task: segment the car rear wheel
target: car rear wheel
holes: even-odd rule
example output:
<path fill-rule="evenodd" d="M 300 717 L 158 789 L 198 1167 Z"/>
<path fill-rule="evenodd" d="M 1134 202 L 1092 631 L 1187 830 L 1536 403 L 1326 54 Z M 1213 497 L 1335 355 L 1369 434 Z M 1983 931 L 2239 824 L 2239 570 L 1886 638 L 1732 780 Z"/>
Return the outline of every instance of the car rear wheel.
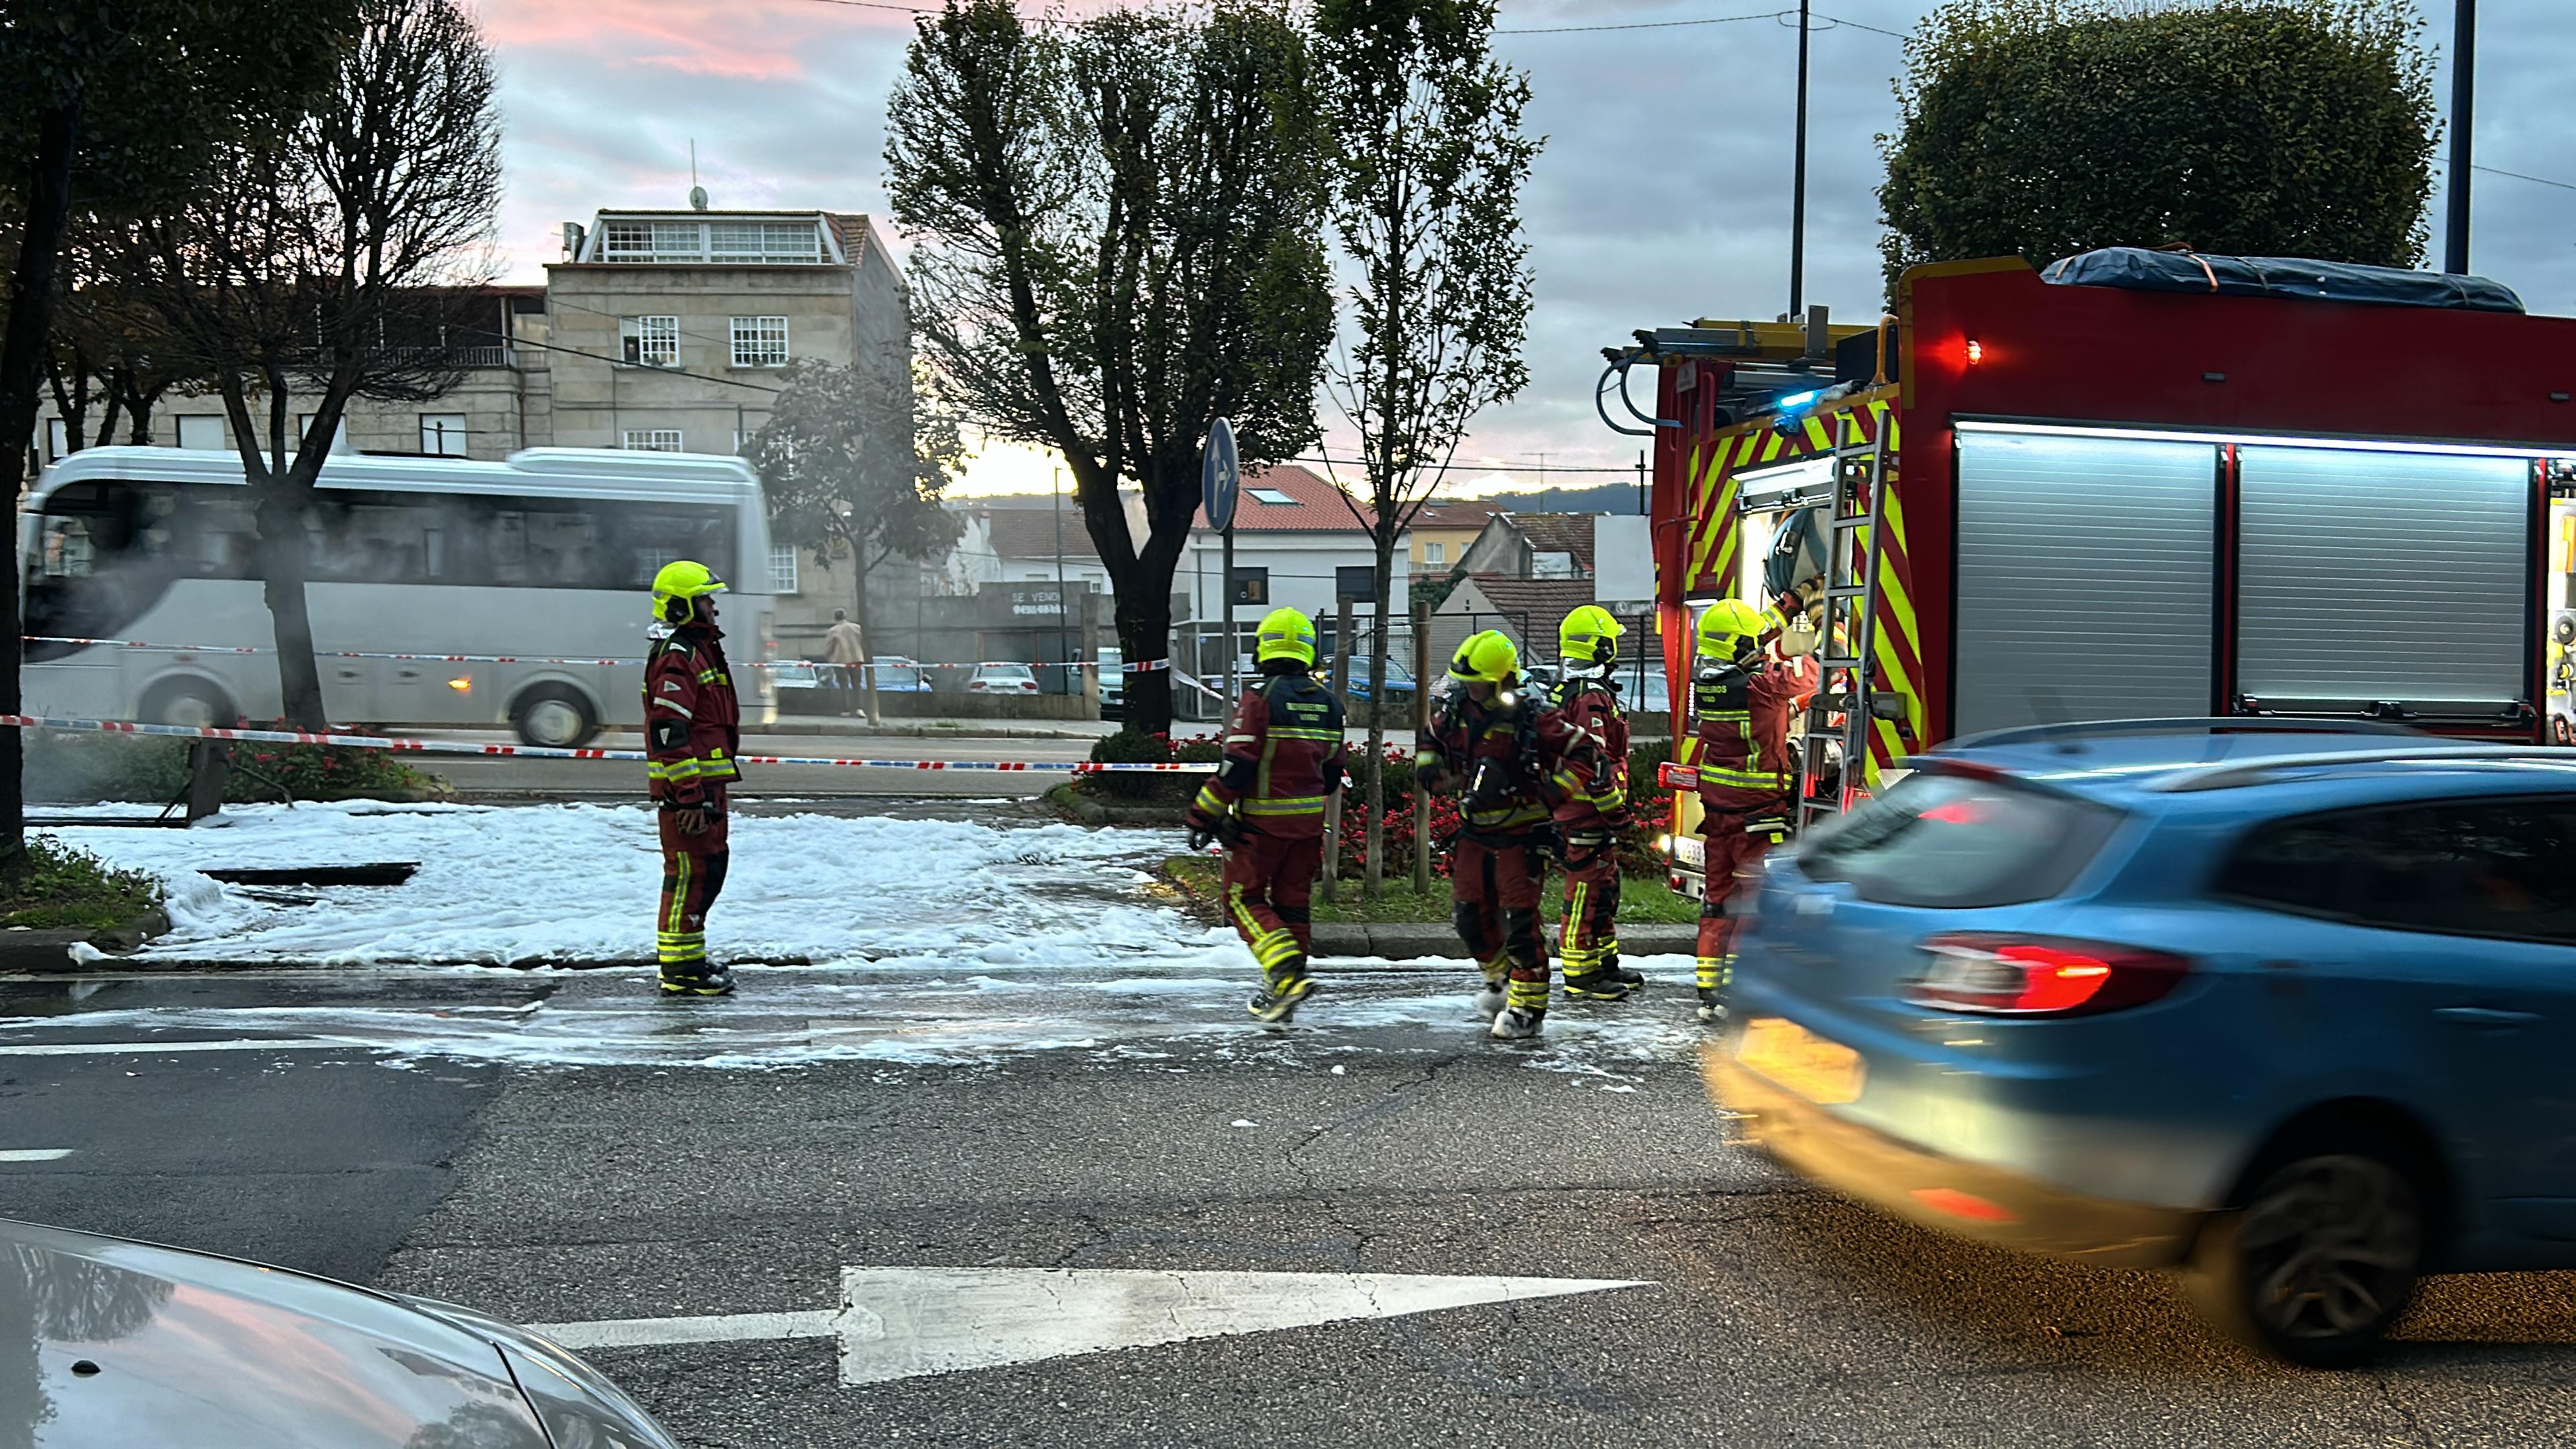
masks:
<path fill-rule="evenodd" d="M 598 719 L 587 700 L 579 692 L 560 685 L 539 685 L 524 692 L 513 705 L 510 716 L 518 738 L 525 745 L 555 748 L 577 748 L 589 742 L 599 731 Z"/>
<path fill-rule="evenodd" d="M 2287 1154 L 2261 1176 L 2243 1208 L 2214 1217 L 2200 1235 L 2185 1274 L 2186 1287 L 2202 1315 L 2248 1344 L 2309 1367 L 2338 1368 L 2361 1362 L 2406 1308 L 2424 1257 L 2427 1235 L 2422 1176 L 2403 1155 L 2374 1144 L 2338 1143 Z"/>

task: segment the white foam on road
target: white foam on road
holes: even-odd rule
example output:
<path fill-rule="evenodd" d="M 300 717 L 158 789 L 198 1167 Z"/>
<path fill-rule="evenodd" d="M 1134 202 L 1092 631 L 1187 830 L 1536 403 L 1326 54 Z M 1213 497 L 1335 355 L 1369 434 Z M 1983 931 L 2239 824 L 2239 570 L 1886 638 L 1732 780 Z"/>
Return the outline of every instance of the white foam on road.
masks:
<path fill-rule="evenodd" d="M 324 965 L 493 964 L 651 956 L 660 864 L 654 812 L 640 807 L 395 807 L 355 804 L 233 807 L 223 828 L 173 831 L 70 827 L 55 833 L 119 866 L 150 871 L 167 882 L 175 931 L 147 948 L 145 956 L 290 961 Z M 1161 840 L 1059 825 L 1007 828 L 967 822 L 801 815 L 734 819 L 731 871 L 712 921 L 711 944 L 720 957 L 945 961 L 962 971 L 1132 952 L 1157 957 L 1222 947 L 1231 937 L 1124 893 L 1145 882 L 1138 856 Z M 272 867 L 417 861 L 421 870 L 402 887 L 322 887 L 315 905 L 284 905 L 204 877 L 206 868 Z"/>
<path fill-rule="evenodd" d="M 338 967 L 355 990 L 253 989 L 229 1000 L 0 1019 L 0 1054 L 68 1055 L 334 1046 L 373 1050 L 396 1062 L 445 1056 L 549 1067 L 633 1065 L 764 1068 L 830 1061 L 954 1067 L 1040 1052 L 1071 1052 L 1142 1070 L 1209 1058 L 1303 1066 L 1339 1051 L 1442 1052 L 1482 1033 L 1467 1004 L 1479 978 L 1464 961 L 1326 962 L 1317 996 L 1284 1033 L 1255 1024 L 1243 1010 L 1258 971 L 1234 933 L 1189 918 L 1150 897 L 1144 867 L 1178 842 L 1162 833 L 816 814 L 736 819 L 732 872 L 710 924 L 713 954 L 736 962 L 741 994 L 722 1001 L 663 1002 L 645 971 L 526 972 L 491 969 L 502 964 L 650 957 L 659 860 L 650 810 L 596 805 L 503 808 L 363 804 L 236 808 L 219 828 L 162 832 L 89 826 L 60 832 L 76 844 L 169 881 L 176 930 L 144 955 Z M 1625 1084 L 1642 1064 L 1686 1058 L 1702 1035 L 1691 1020 L 1689 957 L 1638 960 L 1657 984 L 1638 1001 L 1560 1005 L 1539 1041 L 1496 1049 L 1531 1067 Z M 421 868 L 404 886 L 318 888 L 315 904 L 286 905 L 205 877 L 211 867 L 275 868 L 415 860 Z M 493 990 L 541 998 L 493 1007 Z M 810 959 L 807 966 L 739 965 L 782 957 Z"/>

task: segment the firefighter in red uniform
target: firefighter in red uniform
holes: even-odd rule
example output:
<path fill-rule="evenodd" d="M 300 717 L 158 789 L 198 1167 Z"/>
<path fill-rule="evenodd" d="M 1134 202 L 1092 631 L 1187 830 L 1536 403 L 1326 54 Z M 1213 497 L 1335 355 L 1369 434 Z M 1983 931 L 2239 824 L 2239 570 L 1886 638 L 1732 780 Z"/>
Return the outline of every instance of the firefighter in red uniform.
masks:
<path fill-rule="evenodd" d="M 1710 606 L 1699 619 L 1693 697 L 1700 748 L 1697 775 L 1705 847 L 1704 886 L 1697 950 L 1698 1016 L 1707 1023 L 1724 1020 L 1723 992 L 1730 980 L 1740 917 L 1729 912 L 1740 875 L 1789 834 L 1795 777 L 1787 733 L 1797 702 L 1815 693 L 1813 660 L 1791 662 L 1765 658 L 1763 639 L 1781 628 L 1781 609 L 1766 613 L 1732 598 Z"/>
<path fill-rule="evenodd" d="M 1315 625 L 1295 609 L 1281 608 L 1264 617 L 1257 636 L 1256 665 L 1263 677 L 1244 692 L 1225 739 L 1223 763 L 1200 791 L 1186 816 L 1193 851 L 1218 838 L 1228 846 L 1222 880 L 1227 915 L 1264 970 L 1264 985 L 1249 1002 L 1250 1014 L 1265 1022 L 1286 1023 L 1311 991 L 1311 892 L 1321 861 L 1327 799 L 1343 785 L 1346 758 L 1343 712 L 1335 695 L 1311 676 L 1317 654 Z"/>
<path fill-rule="evenodd" d="M 724 884 L 729 858 L 726 809 L 727 785 L 738 779 L 739 709 L 716 622 L 715 596 L 727 586 L 702 564 L 682 560 L 662 567 L 653 583 L 655 617 L 671 631 L 649 649 L 645 670 L 644 695 L 651 797 L 658 806 L 663 869 L 657 928 L 660 991 L 668 996 L 720 996 L 734 989 L 728 970 L 707 961 L 704 919 Z"/>
<path fill-rule="evenodd" d="M 1516 646 L 1502 633 L 1488 630 L 1464 641 L 1448 669 L 1452 688 L 1418 745 L 1417 768 L 1431 791 L 1457 790 L 1461 795 L 1462 827 L 1450 849 L 1454 923 L 1463 943 L 1486 978 L 1476 1006 L 1492 1018 L 1492 1036 L 1505 1039 L 1533 1038 L 1542 1030 L 1549 997 L 1551 968 L 1537 919 L 1555 806 L 1587 788 L 1578 763 L 1598 768 L 1589 746 L 1557 713 L 1522 693 Z"/>
<path fill-rule="evenodd" d="M 1584 788 L 1563 798 L 1553 814 L 1563 842 L 1566 892 L 1560 951 L 1564 971 L 1563 990 L 1570 999 L 1619 1000 L 1643 985 L 1643 975 L 1620 965 L 1616 918 L 1620 897 L 1618 838 L 1629 822 L 1628 785 L 1629 727 L 1610 680 L 1617 663 L 1617 642 L 1625 629 L 1600 605 L 1584 605 L 1571 612 L 1560 626 L 1560 678 L 1555 707 L 1567 726 L 1590 742 L 1590 759 L 1576 770 Z"/>

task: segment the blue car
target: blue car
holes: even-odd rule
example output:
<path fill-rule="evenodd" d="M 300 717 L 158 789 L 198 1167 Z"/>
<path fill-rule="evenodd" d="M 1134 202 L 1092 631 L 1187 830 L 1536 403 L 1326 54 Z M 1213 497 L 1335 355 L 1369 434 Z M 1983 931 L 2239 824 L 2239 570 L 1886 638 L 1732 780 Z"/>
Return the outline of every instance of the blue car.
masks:
<path fill-rule="evenodd" d="M 2108 1265 L 2180 1268 L 2202 1313 L 2256 1346 L 2312 1367 L 2357 1363 L 2404 1310 L 2419 1274 L 2576 1267 L 2576 758 L 2527 747 L 2481 747 L 2376 729 L 2236 720 L 2061 727 L 1979 736 L 1921 758 L 1913 775 L 1765 866 L 1707 1070 L 1713 1091 L 1779 1163 L 1892 1215 L 2003 1245 Z"/>

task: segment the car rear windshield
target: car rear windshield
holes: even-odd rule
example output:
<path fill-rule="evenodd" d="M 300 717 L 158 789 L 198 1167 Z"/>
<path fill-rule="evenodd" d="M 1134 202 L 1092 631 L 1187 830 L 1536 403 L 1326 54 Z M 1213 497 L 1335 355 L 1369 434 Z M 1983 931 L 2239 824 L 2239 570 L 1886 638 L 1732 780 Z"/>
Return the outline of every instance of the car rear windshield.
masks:
<path fill-rule="evenodd" d="M 1918 772 L 1809 839 L 1798 851 L 1797 864 L 1812 879 L 1850 883 L 1864 900 L 1904 906 L 1967 909 L 2047 900 L 2061 893 L 2097 854 L 2122 816 L 2106 806 L 2005 781 L 1941 772 Z"/>

